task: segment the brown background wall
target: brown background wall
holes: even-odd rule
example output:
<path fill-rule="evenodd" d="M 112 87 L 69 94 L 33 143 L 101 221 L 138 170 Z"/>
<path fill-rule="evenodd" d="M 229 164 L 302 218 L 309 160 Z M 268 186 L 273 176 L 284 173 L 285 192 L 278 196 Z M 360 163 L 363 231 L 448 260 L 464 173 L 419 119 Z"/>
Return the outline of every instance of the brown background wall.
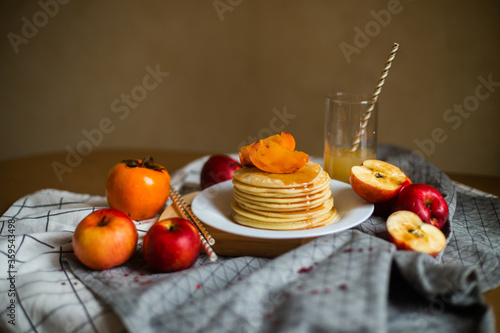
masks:
<path fill-rule="evenodd" d="M 393 42 L 399 42 L 400 48 L 379 100 L 379 141 L 418 150 L 445 171 L 500 176 L 500 44 L 500 2 L 496 1 L 340 1 L 249 1 L 235 0 L 181 1 L 119 1 L 93 2 L 60 0 L 22 1 L 7 0 L 0 3 L 1 60 L 0 67 L 0 141 L 0 159 L 67 150 L 79 150 L 83 153 L 110 148 L 141 148 L 186 150 L 210 153 L 236 151 L 240 145 L 272 131 L 286 130 L 295 136 L 299 149 L 321 157 L 323 148 L 323 96 L 329 91 L 373 91 Z M 149 72 L 156 72 L 156 81 Z"/>

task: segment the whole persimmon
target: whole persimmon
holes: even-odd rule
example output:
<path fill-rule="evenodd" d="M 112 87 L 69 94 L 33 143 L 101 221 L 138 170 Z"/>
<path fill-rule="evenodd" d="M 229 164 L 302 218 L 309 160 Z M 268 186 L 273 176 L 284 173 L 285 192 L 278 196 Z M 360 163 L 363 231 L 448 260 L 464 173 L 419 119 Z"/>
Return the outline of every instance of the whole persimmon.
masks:
<path fill-rule="evenodd" d="M 117 209 L 128 215 L 131 219 L 137 221 L 152 218 L 164 207 L 168 199 L 170 192 L 170 175 L 164 167 L 154 162 L 153 158 L 148 157 L 142 160 L 138 159 L 125 160 L 113 166 L 107 177 L 106 186 L 106 195 L 109 206 L 114 209 Z"/>

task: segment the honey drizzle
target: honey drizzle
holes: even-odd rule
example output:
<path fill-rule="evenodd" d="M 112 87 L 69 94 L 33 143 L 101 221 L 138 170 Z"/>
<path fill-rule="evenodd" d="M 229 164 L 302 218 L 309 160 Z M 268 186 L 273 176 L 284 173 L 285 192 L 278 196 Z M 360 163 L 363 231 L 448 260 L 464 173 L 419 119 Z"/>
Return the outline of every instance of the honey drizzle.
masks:
<path fill-rule="evenodd" d="M 316 179 L 323 169 L 312 163 L 308 163 L 302 168 L 292 173 L 281 174 L 275 173 L 268 173 L 264 172 L 259 169 L 252 167 L 245 170 L 245 177 L 252 178 L 253 175 L 258 175 L 263 176 L 270 180 L 273 183 L 281 182 L 283 186 L 287 186 L 286 187 L 295 185 L 300 188 L 305 190 L 309 189 L 309 185 Z M 295 190 L 295 187 L 292 187 L 291 190 Z M 239 180 L 244 182 L 244 180 Z"/>

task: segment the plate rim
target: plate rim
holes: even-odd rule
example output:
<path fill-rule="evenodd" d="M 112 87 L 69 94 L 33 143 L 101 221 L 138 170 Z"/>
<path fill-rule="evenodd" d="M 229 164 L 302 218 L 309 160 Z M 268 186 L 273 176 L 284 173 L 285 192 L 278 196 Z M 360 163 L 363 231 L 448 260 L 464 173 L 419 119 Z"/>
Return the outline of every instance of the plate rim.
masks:
<path fill-rule="evenodd" d="M 308 229 L 292 230 L 275 230 L 254 228 L 238 224 L 219 211 L 211 211 L 221 218 L 234 224 L 236 231 L 222 228 L 219 223 L 213 223 L 213 221 L 207 221 L 202 210 L 198 208 L 200 200 L 207 198 L 210 205 L 216 208 L 215 201 L 206 194 L 210 191 L 218 190 L 222 189 L 229 192 L 233 187 L 232 180 L 228 180 L 214 185 L 200 192 L 194 199 L 192 203 L 192 209 L 194 214 L 204 223 L 218 230 L 235 235 L 252 238 L 273 239 L 291 239 L 312 238 L 332 234 L 353 228 L 370 218 L 374 210 L 374 205 L 357 196 L 349 184 L 336 180 L 332 179 L 330 185 L 332 192 L 336 193 L 342 190 L 347 190 L 351 192 L 360 203 L 354 208 L 361 208 L 363 215 L 359 220 L 346 226 L 335 228 L 340 221 L 341 223 L 343 217 L 336 223 L 321 227 Z M 338 214 L 346 213 L 340 209 Z M 227 209 L 232 202 L 227 202 Z M 251 234 L 244 234 L 246 230 Z M 335 200 L 339 199 L 334 196 Z M 351 212 L 351 208 L 347 213 Z"/>

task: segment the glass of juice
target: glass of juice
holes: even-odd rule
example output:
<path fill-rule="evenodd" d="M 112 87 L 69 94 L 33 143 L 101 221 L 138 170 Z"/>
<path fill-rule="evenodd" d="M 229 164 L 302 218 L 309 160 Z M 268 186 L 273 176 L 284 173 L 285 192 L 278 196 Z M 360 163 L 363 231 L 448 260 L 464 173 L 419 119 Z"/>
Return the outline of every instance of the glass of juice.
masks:
<path fill-rule="evenodd" d="M 369 119 L 365 130 L 360 137 L 359 145 L 353 151 L 353 143 L 360 130 L 363 115 L 368 109 L 370 102 L 370 95 L 361 93 L 355 93 L 336 92 L 327 95 L 325 99 L 326 104 L 325 109 L 325 134 L 324 157 L 324 169 L 327 171 L 331 178 L 348 183 L 351 167 L 355 165 L 360 165 L 365 159 L 376 159 L 377 147 L 377 133 L 378 103 L 376 103 Z"/>

